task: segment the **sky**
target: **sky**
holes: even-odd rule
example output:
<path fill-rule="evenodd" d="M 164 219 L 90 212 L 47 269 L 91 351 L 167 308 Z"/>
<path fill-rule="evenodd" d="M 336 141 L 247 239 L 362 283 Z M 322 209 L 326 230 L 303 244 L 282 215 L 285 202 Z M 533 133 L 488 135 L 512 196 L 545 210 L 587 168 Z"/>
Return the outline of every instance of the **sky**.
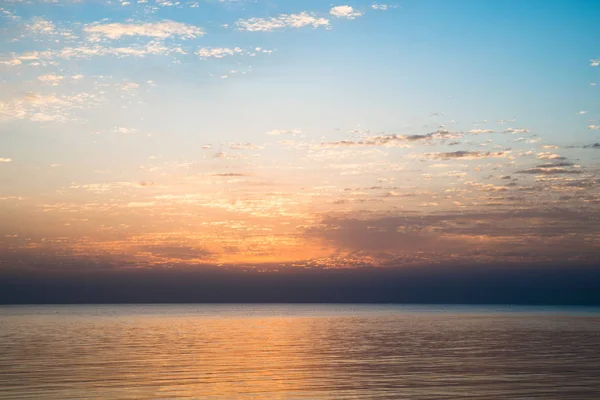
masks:
<path fill-rule="evenodd" d="M 406 0 L 389 2 L 293 0 L 53 0 L 3 0 L 0 7 L 0 270 L 26 273 L 186 269 L 204 267 L 272 272 L 282 269 L 424 268 L 443 265 L 539 265 L 566 263 L 596 264 L 600 256 L 600 1 L 544 1 Z"/>

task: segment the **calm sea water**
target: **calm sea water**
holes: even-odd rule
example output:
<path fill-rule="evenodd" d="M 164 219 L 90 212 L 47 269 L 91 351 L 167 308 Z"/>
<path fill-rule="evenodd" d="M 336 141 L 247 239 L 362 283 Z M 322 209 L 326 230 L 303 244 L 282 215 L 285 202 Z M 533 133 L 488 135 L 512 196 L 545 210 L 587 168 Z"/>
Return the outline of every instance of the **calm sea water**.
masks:
<path fill-rule="evenodd" d="M 521 308 L 312 305 L 113 305 L 107 306 L 0 306 L 0 399 L 165 399 L 186 398 L 211 399 L 428 399 L 600 399 L 600 310 L 580 308 Z"/>

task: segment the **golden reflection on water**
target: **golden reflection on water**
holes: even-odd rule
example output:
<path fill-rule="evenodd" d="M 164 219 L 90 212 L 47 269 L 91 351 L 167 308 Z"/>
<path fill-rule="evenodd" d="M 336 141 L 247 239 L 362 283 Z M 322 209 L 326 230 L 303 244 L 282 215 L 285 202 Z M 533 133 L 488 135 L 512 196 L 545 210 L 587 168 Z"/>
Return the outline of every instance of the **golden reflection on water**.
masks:
<path fill-rule="evenodd" d="M 596 382 L 600 372 L 600 316 L 486 312 L 432 312 L 390 307 L 310 306 L 50 306 L 0 308 L 0 399 L 103 399 L 244 398 L 261 399 L 288 398 L 333 399 L 356 398 L 445 399 L 468 398 L 503 399 L 513 398 L 576 399 L 600 399 L 600 388 Z"/>

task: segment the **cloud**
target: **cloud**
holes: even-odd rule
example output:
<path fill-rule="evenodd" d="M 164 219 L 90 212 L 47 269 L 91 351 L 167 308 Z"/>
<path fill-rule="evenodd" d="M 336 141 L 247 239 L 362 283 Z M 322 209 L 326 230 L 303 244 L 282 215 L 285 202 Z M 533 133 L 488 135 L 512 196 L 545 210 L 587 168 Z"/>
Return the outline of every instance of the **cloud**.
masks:
<path fill-rule="evenodd" d="M 353 19 L 362 15 L 362 13 L 358 12 L 353 9 L 353 7 L 346 5 L 343 5 L 339 6 L 331 7 L 330 14 L 336 17 L 346 18 L 349 19 Z"/>
<path fill-rule="evenodd" d="M 374 10 L 384 11 L 388 10 L 392 8 L 397 8 L 397 5 L 379 4 L 372 4 L 371 7 Z"/>
<path fill-rule="evenodd" d="M 515 173 L 524 174 L 549 175 L 572 174 L 581 174 L 583 171 L 576 169 L 569 169 L 558 167 L 553 167 L 547 168 L 535 167 L 537 168 L 532 168 L 524 170 L 518 171 Z"/>
<path fill-rule="evenodd" d="M 429 141 L 437 139 L 454 139 L 462 136 L 461 134 L 447 131 L 445 130 L 441 130 L 427 134 L 409 135 L 397 135 L 397 134 L 373 136 L 359 141 L 346 140 L 330 142 L 322 142 L 320 146 L 329 148 L 342 147 L 380 146 L 389 147 L 406 147 L 410 142 L 425 141 Z"/>
<path fill-rule="evenodd" d="M 535 167 L 538 168 L 545 168 L 562 167 L 567 167 L 576 165 L 570 162 L 559 162 L 557 163 L 550 163 L 542 164 Z"/>
<path fill-rule="evenodd" d="M 473 130 L 469 130 L 467 133 L 475 135 L 485 133 L 493 133 L 496 131 L 489 129 L 471 129 Z"/>
<path fill-rule="evenodd" d="M 541 153 L 537 153 L 537 155 L 536 155 L 538 159 L 549 160 L 564 160 L 567 158 L 558 154 L 547 152 L 543 152 Z"/>
<path fill-rule="evenodd" d="M 211 252 L 203 248 L 192 247 L 188 246 L 153 245 L 147 245 L 140 247 L 140 250 L 145 253 L 150 253 L 153 257 L 157 257 L 163 259 L 167 259 L 164 261 L 170 261 L 179 262 L 187 259 L 188 261 L 201 259 L 202 260 L 211 260 L 215 258 L 215 255 Z"/>
<path fill-rule="evenodd" d="M 504 130 L 504 133 L 510 133 L 514 134 L 519 133 L 527 133 L 530 131 L 527 129 L 522 129 L 508 128 Z"/>
<path fill-rule="evenodd" d="M 54 86 L 59 85 L 60 81 L 64 79 L 64 77 L 59 75 L 53 74 L 45 74 L 47 75 L 42 75 L 37 78 L 39 80 L 44 83 L 49 84 Z"/>
<path fill-rule="evenodd" d="M 506 157 L 508 154 L 508 152 L 491 152 L 469 151 L 457 151 L 453 152 L 431 153 L 426 153 L 424 157 L 435 159 L 447 160 L 454 159 L 459 159 L 470 160 L 490 158 L 497 157 Z"/>
<path fill-rule="evenodd" d="M 39 60 L 68 59 L 88 59 L 92 57 L 112 55 L 118 57 L 143 57 L 149 55 L 158 55 L 167 56 L 173 54 L 188 54 L 181 48 L 176 46 L 166 47 L 163 43 L 156 41 L 152 41 L 143 46 L 111 47 L 99 45 L 89 46 L 67 47 L 58 50 L 36 51 L 26 52 L 19 54 L 12 54 L 13 58 L 5 63 L 17 65 L 26 62 L 32 62 L 36 63 Z"/>
<path fill-rule="evenodd" d="M 589 124 L 588 129 L 593 130 L 600 130 L 600 125 L 590 125 Z"/>
<path fill-rule="evenodd" d="M 83 29 L 84 32 L 90 35 L 92 40 L 98 40 L 102 37 L 110 39 L 118 39 L 124 36 L 143 36 L 164 39 L 176 36 L 189 39 L 204 35 L 204 31 L 199 27 L 169 20 L 159 22 L 130 24 L 118 23 L 113 23 L 103 24 L 97 23 L 85 26 Z"/>
<path fill-rule="evenodd" d="M 210 176 L 219 177 L 242 177 L 251 176 L 251 174 L 243 173 L 216 173 L 218 174 L 213 174 Z"/>
<path fill-rule="evenodd" d="M 273 130 L 265 133 L 268 135 L 276 135 L 293 134 L 291 135 L 301 134 L 301 130 L 297 129 L 288 130 L 278 129 L 277 130 Z"/>
<path fill-rule="evenodd" d="M 254 150 L 261 149 L 261 147 L 254 145 L 250 143 L 231 143 L 229 146 L 230 149 L 235 150 Z"/>
<path fill-rule="evenodd" d="M 591 59 L 590 61 L 590 65 L 596 67 L 596 66 L 600 66 L 600 59 Z"/>
<path fill-rule="evenodd" d="M 600 143 L 593 143 L 595 144 L 585 145 L 584 144 L 583 148 L 590 149 L 600 149 Z"/>
<path fill-rule="evenodd" d="M 114 127 L 112 130 L 112 132 L 116 133 L 125 134 L 131 134 L 139 132 L 137 130 L 137 129 L 132 128 L 120 127 Z"/>
<path fill-rule="evenodd" d="M 12 162 L 12 159 L 10 158 L 0 158 L 0 163 L 8 163 Z"/>
<path fill-rule="evenodd" d="M 299 28 L 307 26 L 312 26 L 313 28 L 324 27 L 330 27 L 329 20 L 325 18 L 318 17 L 313 13 L 302 12 L 297 14 L 280 14 L 279 16 L 270 18 L 259 18 L 241 19 L 236 22 L 236 25 L 240 31 L 260 32 L 269 32 L 277 29 L 292 28 Z"/>
<path fill-rule="evenodd" d="M 232 48 L 203 48 L 199 49 L 196 53 L 198 55 L 202 58 L 223 58 L 227 56 L 244 53 L 242 49 L 238 47 Z"/>
<path fill-rule="evenodd" d="M 18 59 L 10 59 L 12 60 L 0 61 L 0 65 L 14 66 L 21 65 L 22 63 L 22 61 Z"/>
<path fill-rule="evenodd" d="M 9 99 L 5 101 L 0 101 L 0 121 L 4 120 L 23 119 L 39 122 L 65 122 L 70 115 L 71 110 L 89 108 L 98 105 L 103 100 L 102 96 L 96 93 L 91 93 L 83 92 L 70 95 L 42 94 L 29 92 L 22 96 Z"/>
<path fill-rule="evenodd" d="M 54 24 L 50 21 L 46 20 L 42 18 L 35 18 L 33 23 L 27 25 L 26 28 L 29 31 L 35 34 L 39 34 L 50 35 L 56 34 L 56 29 Z"/>

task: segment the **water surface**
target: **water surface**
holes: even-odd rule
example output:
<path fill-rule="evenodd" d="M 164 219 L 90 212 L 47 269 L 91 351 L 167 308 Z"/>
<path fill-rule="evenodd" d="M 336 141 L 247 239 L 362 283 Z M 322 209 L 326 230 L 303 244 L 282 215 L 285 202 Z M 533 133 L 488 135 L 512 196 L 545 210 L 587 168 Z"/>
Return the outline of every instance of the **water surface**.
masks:
<path fill-rule="evenodd" d="M 0 399 L 165 399 L 186 398 L 217 399 L 428 399 L 600 399 L 600 311 L 592 308 L 421 306 L 285 305 L 92 305 L 86 306 L 0 306 Z"/>

